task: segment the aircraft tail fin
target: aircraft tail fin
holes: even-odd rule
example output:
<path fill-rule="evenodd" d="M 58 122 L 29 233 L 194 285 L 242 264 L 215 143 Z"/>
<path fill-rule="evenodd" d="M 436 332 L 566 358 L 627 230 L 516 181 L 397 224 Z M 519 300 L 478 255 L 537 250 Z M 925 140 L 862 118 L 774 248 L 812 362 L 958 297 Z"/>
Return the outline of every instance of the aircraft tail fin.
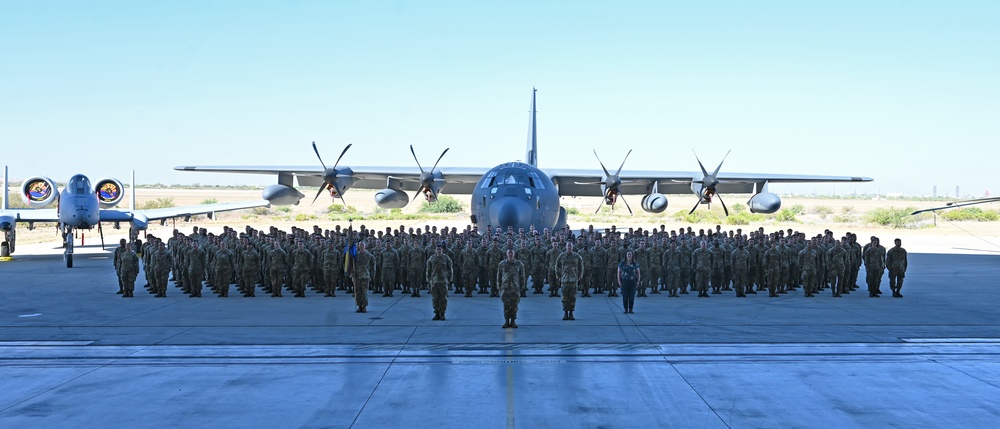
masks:
<path fill-rule="evenodd" d="M 9 186 L 8 181 L 8 168 L 5 164 L 3 178 L 3 185 L 2 206 L 1 210 L 9 210 L 8 196 L 9 196 L 8 190 Z"/>
<path fill-rule="evenodd" d="M 136 203 L 136 196 L 135 175 L 135 170 L 131 170 L 130 195 L 130 201 L 129 210 L 137 210 Z"/>
<path fill-rule="evenodd" d="M 527 148 L 525 162 L 533 166 L 537 167 L 537 141 L 536 118 L 536 95 L 537 89 L 533 87 L 530 107 L 529 120 L 529 126 L 527 142 Z"/>

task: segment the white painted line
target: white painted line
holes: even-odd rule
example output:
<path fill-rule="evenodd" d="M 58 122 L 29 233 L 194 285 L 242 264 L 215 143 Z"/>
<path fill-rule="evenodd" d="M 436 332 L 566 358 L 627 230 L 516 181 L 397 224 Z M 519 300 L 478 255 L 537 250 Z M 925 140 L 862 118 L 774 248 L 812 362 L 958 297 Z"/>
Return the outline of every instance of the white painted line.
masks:
<path fill-rule="evenodd" d="M 901 341 L 913 343 L 1000 343 L 1000 338 L 901 338 Z"/>
<path fill-rule="evenodd" d="M 20 318 L 27 318 L 40 316 L 43 315 L 39 313 L 35 313 L 33 314 L 27 314 L 17 316 Z"/>
<path fill-rule="evenodd" d="M 0 341 L 0 347 L 9 346 L 85 346 L 93 344 L 94 341 Z"/>

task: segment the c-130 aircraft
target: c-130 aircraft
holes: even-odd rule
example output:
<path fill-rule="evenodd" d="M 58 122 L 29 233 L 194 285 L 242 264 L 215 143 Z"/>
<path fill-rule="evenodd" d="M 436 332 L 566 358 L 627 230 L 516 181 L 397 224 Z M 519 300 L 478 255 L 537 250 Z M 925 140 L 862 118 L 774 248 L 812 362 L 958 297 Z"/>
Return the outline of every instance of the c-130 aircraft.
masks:
<path fill-rule="evenodd" d="M 34 228 L 35 223 L 57 223 L 64 240 L 64 255 L 67 268 L 73 267 L 74 230 L 98 228 L 103 241 L 102 222 L 114 223 L 116 229 L 123 223 L 129 223 L 131 235 L 147 229 L 149 222 L 159 221 L 163 223 L 170 218 L 189 218 L 194 215 L 207 214 L 211 217 L 218 212 L 268 206 L 268 202 L 263 200 L 211 204 L 143 210 L 136 210 L 134 178 L 129 209 L 114 209 L 124 198 L 124 188 L 119 180 L 111 178 L 101 179 L 92 186 L 89 178 L 82 174 L 72 176 L 63 190 L 58 193 L 55 182 L 46 177 L 32 177 L 23 181 L 20 190 L 21 200 L 30 207 L 26 209 L 10 209 L 8 201 L 8 183 L 7 168 L 4 167 L 2 206 L 0 210 L 0 230 L 4 231 L 3 252 L 2 257 L 7 260 L 15 250 L 16 240 L 16 226 L 18 222 L 27 223 L 29 230 Z M 46 209 L 54 203 L 57 209 Z"/>
<path fill-rule="evenodd" d="M 870 182 L 870 177 L 735 173 L 721 173 L 722 162 L 711 174 L 698 160 L 701 172 L 623 171 L 624 163 L 612 174 L 598 157 L 602 170 L 539 168 L 537 155 L 536 91 L 533 87 L 531 99 L 526 160 L 503 163 L 490 168 L 460 167 L 438 168 L 438 164 L 448 150 L 446 149 L 430 169 L 424 169 L 411 148 L 417 168 L 379 166 L 357 167 L 340 166 L 340 161 L 351 145 L 347 145 L 331 168 L 325 165 L 314 142 L 312 147 L 323 168 L 308 166 L 177 166 L 175 170 L 185 171 L 257 174 L 278 174 L 278 183 L 265 188 L 262 198 L 275 205 L 297 204 L 305 196 L 292 186 L 295 178 L 300 186 L 321 186 L 313 201 L 326 189 L 335 200 L 351 188 L 381 189 L 373 195 L 377 206 L 388 209 L 405 207 L 411 200 L 408 192 L 416 192 L 412 201 L 422 195 L 426 201 L 435 202 L 447 184 L 450 193 L 471 194 L 471 221 L 481 230 L 488 228 L 558 229 L 566 225 L 566 210 L 558 204 L 560 196 L 602 196 L 604 204 L 614 207 L 620 197 L 632 214 L 624 195 L 643 195 L 640 208 L 649 213 L 662 213 L 669 205 L 665 194 L 693 193 L 700 198 L 692 211 L 717 199 L 729 213 L 719 193 L 752 193 L 747 203 L 752 213 L 774 213 L 781 207 L 780 197 L 768 191 L 769 183 Z"/>

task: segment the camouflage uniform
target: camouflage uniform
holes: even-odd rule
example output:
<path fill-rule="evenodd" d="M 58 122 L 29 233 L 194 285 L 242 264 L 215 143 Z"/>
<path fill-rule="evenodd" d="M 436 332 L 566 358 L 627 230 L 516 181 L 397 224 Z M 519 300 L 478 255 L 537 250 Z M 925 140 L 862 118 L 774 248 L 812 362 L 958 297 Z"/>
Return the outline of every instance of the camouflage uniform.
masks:
<path fill-rule="evenodd" d="M 305 286 L 308 281 L 313 263 L 312 260 L 312 254 L 302 246 L 294 251 L 292 255 L 293 264 L 292 269 L 292 286 L 295 293 L 294 297 L 305 297 Z"/>
<path fill-rule="evenodd" d="M 275 247 L 269 251 L 268 256 L 269 261 L 268 274 L 270 279 L 272 296 L 281 297 L 284 283 L 284 277 L 288 260 L 288 256 L 281 247 Z"/>
<path fill-rule="evenodd" d="M 713 253 L 705 247 L 695 250 L 692 254 L 692 268 L 695 274 L 695 290 L 699 293 L 698 297 L 709 297 L 707 292 L 713 264 Z"/>
<path fill-rule="evenodd" d="M 408 274 L 408 278 L 411 283 L 413 297 L 420 297 L 420 290 L 424 287 L 426 260 L 426 251 L 419 245 L 415 245 L 409 252 L 407 265 L 409 270 Z"/>
<path fill-rule="evenodd" d="M 354 285 L 354 297 L 358 312 L 362 313 L 366 312 L 368 301 L 368 290 L 375 264 L 374 256 L 368 251 L 363 252 L 359 251 L 354 259 L 352 276 Z"/>
<path fill-rule="evenodd" d="M 432 304 L 435 315 L 434 320 L 445 320 L 445 314 L 447 307 L 447 284 L 451 281 L 453 274 L 453 269 L 452 260 L 442 252 L 440 255 L 436 253 L 427 260 L 426 267 L 426 280 L 430 287 L 432 299 Z"/>
<path fill-rule="evenodd" d="M 907 259 L 907 252 L 897 242 L 897 245 L 889 249 L 886 255 L 885 264 L 888 269 L 889 285 L 894 297 L 901 298 L 902 296 L 900 292 L 902 287 L 906 269 L 908 264 Z"/>
<path fill-rule="evenodd" d="M 259 275 L 260 271 L 260 256 L 254 248 L 248 245 L 242 253 L 242 262 L 240 268 L 242 285 L 241 289 L 246 297 L 255 297 L 256 284 L 260 283 Z"/>
<path fill-rule="evenodd" d="M 502 328 L 518 328 L 514 321 L 517 317 L 518 306 L 520 299 L 520 294 L 527 279 L 527 275 L 524 264 L 518 260 L 508 261 L 506 259 L 498 265 L 497 272 L 497 282 L 501 287 L 505 322 Z"/>
<path fill-rule="evenodd" d="M 186 283 L 188 290 L 192 297 L 201 297 L 202 286 L 206 265 L 206 257 L 205 252 L 200 249 L 197 245 L 193 245 L 186 253 L 187 270 L 188 278 Z"/>
<path fill-rule="evenodd" d="M 123 286 L 123 297 L 134 297 L 134 291 L 135 281 L 138 275 L 139 269 L 139 257 L 133 252 L 131 248 L 125 248 L 121 253 L 119 262 L 120 270 L 120 280 Z"/>
<path fill-rule="evenodd" d="M 232 253 L 228 250 L 224 248 L 220 248 L 216 253 L 213 259 L 213 266 L 214 270 L 213 277 L 220 297 L 227 297 L 233 272 L 233 268 Z"/>
<path fill-rule="evenodd" d="M 153 285 L 155 293 L 157 297 L 165 297 L 170 270 L 173 265 L 169 251 L 161 246 L 153 251 L 150 256 L 151 271 L 153 274 Z"/>
<path fill-rule="evenodd" d="M 733 279 L 737 297 L 746 297 L 746 291 L 750 288 L 748 280 L 749 263 L 750 253 L 741 245 L 731 252 L 731 258 L 732 263 L 731 267 Z"/>
<path fill-rule="evenodd" d="M 555 269 L 558 274 L 563 294 L 562 300 L 564 312 L 564 320 L 575 320 L 573 313 L 575 309 L 576 299 L 576 291 L 579 279 L 583 276 L 584 270 L 582 257 L 578 253 L 568 250 L 567 252 L 563 252 L 557 257 Z"/>
<path fill-rule="evenodd" d="M 479 270 L 479 255 L 475 248 L 470 245 L 467 245 L 460 254 L 464 291 L 466 297 L 472 297 L 477 282 L 476 280 Z"/>
<path fill-rule="evenodd" d="M 381 279 L 383 292 L 383 296 L 392 298 L 397 276 L 397 270 L 399 263 L 398 253 L 392 249 L 391 245 L 387 244 L 385 248 L 380 255 Z"/>

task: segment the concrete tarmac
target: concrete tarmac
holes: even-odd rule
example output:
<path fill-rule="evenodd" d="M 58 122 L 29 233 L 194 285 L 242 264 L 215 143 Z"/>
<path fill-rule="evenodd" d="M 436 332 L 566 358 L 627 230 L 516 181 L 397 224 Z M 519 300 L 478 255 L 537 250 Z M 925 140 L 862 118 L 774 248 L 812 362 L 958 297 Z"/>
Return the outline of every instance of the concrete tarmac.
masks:
<path fill-rule="evenodd" d="M 138 285 L 133 300 L 119 297 L 109 252 L 94 246 L 78 247 L 73 269 L 66 269 L 57 250 L 39 244 L 0 266 L 0 428 L 241 427 L 371 428 L 392 427 L 558 428 L 745 427 L 995 427 L 1000 415 L 1000 299 L 1000 256 L 912 253 L 902 299 L 891 298 L 885 279 L 882 298 L 868 298 L 864 288 L 840 299 L 827 292 L 806 299 L 800 291 L 769 299 L 765 293 L 738 298 L 731 292 L 705 299 L 659 295 L 637 299 L 634 315 L 623 314 L 621 301 L 601 295 L 578 299 L 576 321 L 562 321 L 561 299 L 531 294 L 521 300 L 517 329 L 504 329 L 499 298 L 450 296 L 446 321 L 433 321 L 429 293 L 420 298 L 371 296 L 368 314 L 355 313 L 351 295 L 326 298 L 311 292 L 304 299 L 237 296 L 190 298 L 171 285 L 166 299 L 155 299 Z"/>

